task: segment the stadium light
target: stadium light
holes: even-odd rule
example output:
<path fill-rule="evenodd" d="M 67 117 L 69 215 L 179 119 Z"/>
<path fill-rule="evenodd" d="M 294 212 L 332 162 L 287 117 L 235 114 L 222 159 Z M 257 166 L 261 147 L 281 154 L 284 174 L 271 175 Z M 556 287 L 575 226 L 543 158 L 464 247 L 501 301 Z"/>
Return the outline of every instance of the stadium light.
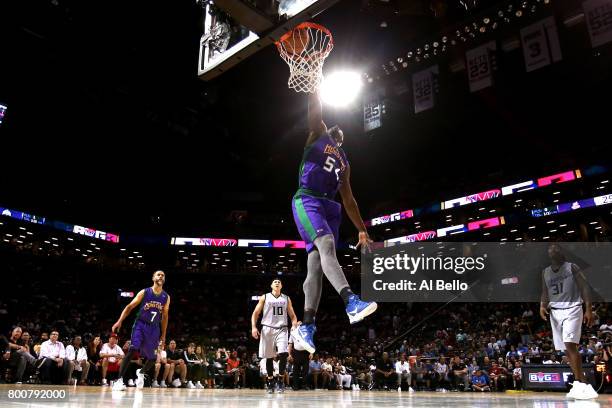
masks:
<path fill-rule="evenodd" d="M 323 80 L 321 87 L 321 97 L 324 103 L 336 107 L 345 107 L 351 104 L 356 99 L 360 92 L 363 84 L 362 85 L 361 75 L 356 72 L 346 71 L 338 71 L 326 76 Z"/>

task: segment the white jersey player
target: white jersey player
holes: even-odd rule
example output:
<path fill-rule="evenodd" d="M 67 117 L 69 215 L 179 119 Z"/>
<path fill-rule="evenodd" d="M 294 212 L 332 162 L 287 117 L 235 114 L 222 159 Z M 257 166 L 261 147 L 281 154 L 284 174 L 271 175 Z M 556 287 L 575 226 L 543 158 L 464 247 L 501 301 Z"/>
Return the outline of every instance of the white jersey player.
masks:
<path fill-rule="evenodd" d="M 287 367 L 288 349 L 288 339 L 289 333 L 287 325 L 287 317 L 289 317 L 294 328 L 298 326 L 298 321 L 289 297 L 281 293 L 282 283 L 279 279 L 275 279 L 271 285 L 272 291 L 259 297 L 259 301 L 252 315 L 251 321 L 252 325 L 252 335 L 255 339 L 259 339 L 259 357 L 266 360 L 266 367 L 268 383 L 268 393 L 272 393 L 274 389 L 273 364 L 274 357 L 278 354 L 279 362 L 279 374 L 282 379 Z M 257 328 L 257 322 L 263 311 L 263 316 L 261 320 L 261 334 Z M 284 391 L 283 381 L 278 382 L 280 392 Z"/>
<path fill-rule="evenodd" d="M 582 361 L 577 346 L 580 341 L 583 320 L 590 327 L 593 322 L 589 289 L 583 274 L 577 265 L 566 261 L 559 245 L 553 244 L 548 247 L 548 254 L 552 264 L 542 271 L 542 290 L 540 312 L 542 319 L 546 320 L 549 313 L 555 349 L 566 353 L 575 378 L 571 391 L 566 395 L 570 398 L 583 399 L 597 398 L 598 394 L 586 380 L 582 367 Z M 583 314 L 583 303 L 586 308 Z"/>

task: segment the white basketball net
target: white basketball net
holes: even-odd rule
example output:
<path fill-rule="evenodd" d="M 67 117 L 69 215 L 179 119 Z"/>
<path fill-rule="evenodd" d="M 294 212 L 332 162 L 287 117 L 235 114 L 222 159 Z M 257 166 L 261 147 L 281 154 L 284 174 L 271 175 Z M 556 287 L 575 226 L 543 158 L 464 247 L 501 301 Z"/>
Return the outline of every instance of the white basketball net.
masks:
<path fill-rule="evenodd" d="M 324 27 L 314 23 L 306 22 L 298 25 L 294 29 L 283 36 L 276 44 L 278 50 L 284 61 L 288 64 L 290 71 L 288 82 L 288 87 L 298 92 L 314 93 L 319 86 L 323 77 L 322 70 L 324 62 L 331 51 L 333 47 L 333 39 L 330 31 Z"/>

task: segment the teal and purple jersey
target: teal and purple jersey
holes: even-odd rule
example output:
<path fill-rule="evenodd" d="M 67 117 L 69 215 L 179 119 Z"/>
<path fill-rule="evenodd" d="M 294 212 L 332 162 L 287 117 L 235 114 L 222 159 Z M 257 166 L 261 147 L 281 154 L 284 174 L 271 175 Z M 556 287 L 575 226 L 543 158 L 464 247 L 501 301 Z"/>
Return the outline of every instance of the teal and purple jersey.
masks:
<path fill-rule="evenodd" d="M 342 177 L 348 165 L 348 161 L 344 152 L 330 136 L 327 132 L 326 134 L 322 135 L 313 143 L 305 148 L 300 168 L 299 183 L 299 188 L 310 192 L 314 195 L 322 196 L 328 198 L 333 199 L 337 192 L 341 183 Z"/>
<path fill-rule="evenodd" d="M 158 295 L 156 295 L 151 287 L 147 287 L 144 291 L 144 296 L 140 306 L 137 319 L 148 324 L 160 324 L 163 310 L 168 300 L 168 295 L 164 290 Z"/>
<path fill-rule="evenodd" d="M 160 339 L 160 324 L 163 310 L 168 300 L 168 295 L 164 290 L 157 296 L 150 286 L 144 290 L 144 296 L 136 319 L 132 329 L 130 349 L 138 350 L 145 359 L 152 360 L 156 360 L 155 350 L 157 349 Z"/>
<path fill-rule="evenodd" d="M 348 165 L 348 161 L 344 152 L 330 136 L 327 132 L 318 138 L 315 142 L 305 148 L 300 169 L 299 188 L 292 201 L 292 207 L 294 218 L 299 234 L 306 244 L 306 250 L 309 252 L 314 249 L 314 240 L 318 237 L 329 234 L 333 235 L 337 242 L 341 218 L 341 207 L 339 203 L 333 200 L 336 195 Z"/>

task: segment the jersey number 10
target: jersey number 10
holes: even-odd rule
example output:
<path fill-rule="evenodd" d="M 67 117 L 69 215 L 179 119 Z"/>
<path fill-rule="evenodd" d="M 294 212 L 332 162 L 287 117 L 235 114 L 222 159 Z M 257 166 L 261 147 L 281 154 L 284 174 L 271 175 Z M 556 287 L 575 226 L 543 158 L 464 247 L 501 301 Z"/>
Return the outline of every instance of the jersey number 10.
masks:
<path fill-rule="evenodd" d="M 279 307 L 272 307 L 274 317 L 275 316 L 283 316 L 284 312 L 283 311 L 283 307 L 281 306 L 277 306 Z"/>

